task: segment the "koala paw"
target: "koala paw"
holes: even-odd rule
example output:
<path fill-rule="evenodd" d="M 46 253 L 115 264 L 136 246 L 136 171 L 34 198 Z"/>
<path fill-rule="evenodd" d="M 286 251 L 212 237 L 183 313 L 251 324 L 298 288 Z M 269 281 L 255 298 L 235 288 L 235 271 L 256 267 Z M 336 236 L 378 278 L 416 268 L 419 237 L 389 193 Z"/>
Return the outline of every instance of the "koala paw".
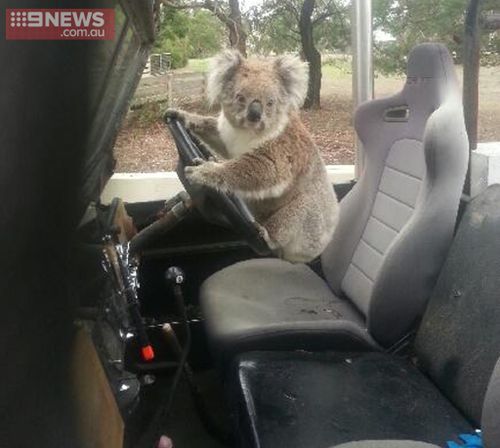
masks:
<path fill-rule="evenodd" d="M 167 123 L 171 120 L 177 120 L 184 124 L 185 122 L 185 116 L 183 112 L 181 110 L 169 108 L 165 113 L 163 117 L 163 120 Z"/>
<path fill-rule="evenodd" d="M 265 227 L 257 223 L 257 227 L 259 232 L 260 237 L 266 242 L 270 250 L 273 251 L 277 250 L 279 247 L 275 241 L 273 241 Z"/>
<path fill-rule="evenodd" d="M 219 175 L 218 171 L 220 166 L 218 163 L 209 161 L 197 166 L 186 166 L 184 172 L 186 177 L 189 182 L 193 184 L 204 185 L 216 189 L 222 189 L 223 185 L 223 182 Z"/>

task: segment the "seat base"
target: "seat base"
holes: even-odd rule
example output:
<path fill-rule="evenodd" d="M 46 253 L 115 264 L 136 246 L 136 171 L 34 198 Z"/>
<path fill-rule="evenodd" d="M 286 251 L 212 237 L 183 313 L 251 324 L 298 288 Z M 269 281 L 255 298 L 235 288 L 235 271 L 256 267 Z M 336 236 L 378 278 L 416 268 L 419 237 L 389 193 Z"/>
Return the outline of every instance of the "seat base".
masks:
<path fill-rule="evenodd" d="M 294 264 L 278 259 L 253 259 L 233 265 L 218 272 L 205 281 L 200 292 L 200 299 L 207 326 L 207 330 L 215 353 L 221 358 L 230 359 L 232 355 L 251 350 L 335 349 L 351 351 L 377 349 L 378 345 L 367 332 L 364 318 L 351 303 L 335 296 L 325 281 L 304 264 Z"/>
<path fill-rule="evenodd" d="M 237 358 L 232 370 L 229 384 L 232 403 L 238 416 L 239 431 L 243 438 L 243 446 L 264 448 L 282 446 L 289 448 L 324 448 L 352 441 L 367 440 L 414 440 L 444 446 L 446 441 L 453 440 L 460 434 L 473 432 L 471 425 L 418 369 L 405 360 L 382 353 L 371 352 L 365 353 L 251 352 Z"/>

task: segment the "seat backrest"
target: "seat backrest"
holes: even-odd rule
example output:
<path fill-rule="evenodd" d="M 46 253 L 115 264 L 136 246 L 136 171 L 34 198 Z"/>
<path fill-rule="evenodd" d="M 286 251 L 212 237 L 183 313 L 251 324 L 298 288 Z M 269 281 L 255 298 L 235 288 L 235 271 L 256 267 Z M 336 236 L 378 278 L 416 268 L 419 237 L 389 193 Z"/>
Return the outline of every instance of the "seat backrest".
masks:
<path fill-rule="evenodd" d="M 395 96 L 365 103 L 358 108 L 355 118 L 355 127 L 365 150 L 365 167 L 357 184 L 341 202 L 340 219 L 332 240 L 322 257 L 323 272 L 335 294 L 347 296 L 366 317 L 369 331 L 381 345 L 390 345 L 403 336 L 422 313 L 450 244 L 452 237 L 468 162 L 468 145 L 459 90 L 452 58 L 445 47 L 439 44 L 423 44 L 414 48 L 409 57 L 406 83 L 402 91 Z"/>
<path fill-rule="evenodd" d="M 415 349 L 420 366 L 440 389 L 470 420 L 478 425 L 481 419 L 482 408 L 488 383 L 495 365 L 500 356 L 500 185 L 493 185 L 472 201 L 461 221 L 449 253 L 429 302 L 416 337 Z M 500 413 L 495 416 L 497 428 L 500 428 Z M 500 389 L 496 397 L 499 412 Z M 489 446 L 494 447 L 500 446 L 500 439 L 498 444 Z"/>

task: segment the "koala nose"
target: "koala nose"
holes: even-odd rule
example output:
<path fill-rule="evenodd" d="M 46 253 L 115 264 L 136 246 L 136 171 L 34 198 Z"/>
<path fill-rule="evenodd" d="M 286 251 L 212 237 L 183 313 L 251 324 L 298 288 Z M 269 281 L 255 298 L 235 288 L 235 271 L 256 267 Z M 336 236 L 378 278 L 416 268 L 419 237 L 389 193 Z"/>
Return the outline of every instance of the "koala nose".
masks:
<path fill-rule="evenodd" d="M 247 119 L 252 122 L 257 122 L 261 120 L 262 114 L 262 105 L 260 101 L 254 100 L 249 106 L 247 114 Z"/>

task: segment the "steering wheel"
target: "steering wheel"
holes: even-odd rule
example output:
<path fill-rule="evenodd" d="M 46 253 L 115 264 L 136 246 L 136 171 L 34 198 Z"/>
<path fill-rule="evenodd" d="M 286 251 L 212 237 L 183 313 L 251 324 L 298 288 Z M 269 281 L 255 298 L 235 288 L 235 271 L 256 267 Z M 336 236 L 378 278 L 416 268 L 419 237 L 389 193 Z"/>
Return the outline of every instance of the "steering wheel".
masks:
<path fill-rule="evenodd" d="M 266 255 L 270 253 L 268 245 L 259 232 L 259 227 L 252 213 L 244 201 L 234 195 L 225 193 L 203 186 L 191 184 L 184 175 L 184 167 L 198 165 L 200 160 L 207 161 L 213 156 L 202 142 L 185 128 L 184 124 L 176 118 L 166 117 L 166 123 L 171 133 L 176 145 L 179 157 L 179 163 L 177 169 L 178 176 L 197 209 L 207 221 L 222 225 L 229 226 L 242 236 L 253 250 L 260 255 Z"/>

